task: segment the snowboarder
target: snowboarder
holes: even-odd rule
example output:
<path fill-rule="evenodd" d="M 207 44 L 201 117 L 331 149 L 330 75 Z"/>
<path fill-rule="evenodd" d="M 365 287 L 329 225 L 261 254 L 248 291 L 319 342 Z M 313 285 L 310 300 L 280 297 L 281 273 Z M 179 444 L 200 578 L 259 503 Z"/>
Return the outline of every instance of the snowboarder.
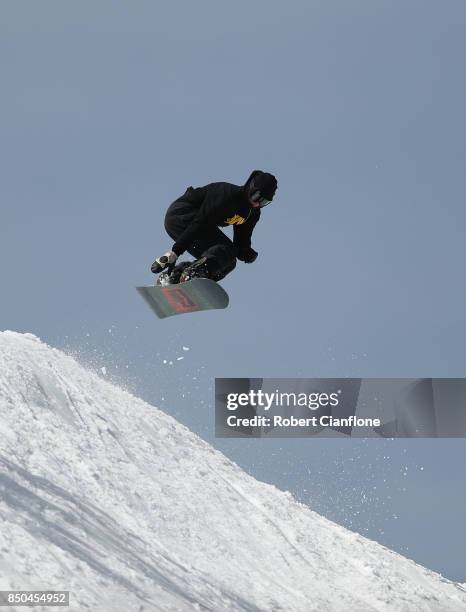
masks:
<path fill-rule="evenodd" d="M 251 174 L 245 184 L 240 186 L 225 182 L 215 182 L 199 188 L 189 187 L 186 192 L 169 206 L 165 218 L 165 228 L 170 237 L 175 241 L 171 250 L 156 259 L 151 268 L 152 273 L 161 273 L 156 284 L 174 284 L 196 278 L 209 278 L 216 281 L 220 280 L 235 268 L 237 259 L 246 263 L 253 263 L 259 254 L 251 247 L 251 238 L 254 227 L 260 217 L 261 209 L 271 202 L 277 189 L 277 180 L 272 174 L 255 169 Z M 183 262 L 176 265 L 177 260 L 186 250 L 197 259 L 193 262 Z M 218 227 L 234 225 L 233 240 L 226 236 Z"/>

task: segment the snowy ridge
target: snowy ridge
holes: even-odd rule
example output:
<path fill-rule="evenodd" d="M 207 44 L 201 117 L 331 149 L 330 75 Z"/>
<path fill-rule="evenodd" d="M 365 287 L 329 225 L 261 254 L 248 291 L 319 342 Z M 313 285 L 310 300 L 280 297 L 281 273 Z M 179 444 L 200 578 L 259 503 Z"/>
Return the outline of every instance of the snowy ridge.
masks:
<path fill-rule="evenodd" d="M 433 611 L 466 610 L 466 592 L 462 587 L 373 542 L 336 525 L 294 501 L 291 496 L 252 478 L 174 419 L 83 368 L 76 361 L 29 335 L 3 331 L 0 335 L 0 589 L 69 589 L 71 611 L 93 610 L 117 612 L 163 610 L 359 611 L 394 610 Z"/>

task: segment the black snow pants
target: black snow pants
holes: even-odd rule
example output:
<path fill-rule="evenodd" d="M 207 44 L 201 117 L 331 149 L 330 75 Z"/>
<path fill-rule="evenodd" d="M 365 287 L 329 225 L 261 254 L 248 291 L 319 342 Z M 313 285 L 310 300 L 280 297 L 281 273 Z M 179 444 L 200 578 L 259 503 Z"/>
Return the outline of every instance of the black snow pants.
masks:
<path fill-rule="evenodd" d="M 212 227 L 201 231 L 196 238 L 188 248 L 187 251 L 197 259 L 201 257 L 206 257 L 208 270 L 214 280 L 220 280 L 235 268 L 237 251 L 232 240 L 225 235 L 218 227 Z M 165 218 L 165 228 L 170 237 L 176 241 L 193 220 L 197 213 L 192 204 L 181 200 L 177 200 L 170 205 L 167 211 Z"/>

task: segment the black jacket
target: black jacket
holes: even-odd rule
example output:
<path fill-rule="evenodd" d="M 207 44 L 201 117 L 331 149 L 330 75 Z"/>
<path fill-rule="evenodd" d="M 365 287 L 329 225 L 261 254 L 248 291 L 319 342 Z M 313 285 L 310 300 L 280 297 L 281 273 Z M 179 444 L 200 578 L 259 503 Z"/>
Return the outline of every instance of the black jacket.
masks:
<path fill-rule="evenodd" d="M 195 239 L 199 235 L 208 228 L 231 225 L 235 226 L 233 243 L 240 250 L 251 246 L 251 236 L 255 225 L 260 217 L 260 209 L 251 207 L 248 196 L 248 185 L 251 180 L 259 171 L 254 171 L 243 186 L 239 186 L 225 182 L 215 182 L 199 188 L 189 187 L 183 196 L 176 201 L 181 203 L 186 214 L 186 203 L 193 212 L 193 219 L 178 238 L 172 249 L 177 255 L 181 255 Z"/>

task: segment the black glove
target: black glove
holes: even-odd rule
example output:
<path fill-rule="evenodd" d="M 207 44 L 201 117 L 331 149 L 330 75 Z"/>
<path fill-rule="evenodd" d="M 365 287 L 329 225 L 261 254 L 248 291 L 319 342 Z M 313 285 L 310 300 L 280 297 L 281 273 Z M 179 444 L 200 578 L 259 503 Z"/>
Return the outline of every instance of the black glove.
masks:
<path fill-rule="evenodd" d="M 158 273 L 162 271 L 166 267 L 169 265 L 173 265 L 176 261 L 178 256 L 172 251 L 168 251 L 168 252 L 161 256 L 155 260 L 151 267 L 151 271 L 154 273 Z"/>
<path fill-rule="evenodd" d="M 239 249 L 238 252 L 237 258 L 242 261 L 246 263 L 253 263 L 257 258 L 258 254 L 255 250 L 250 247 L 244 247 L 246 248 Z"/>

